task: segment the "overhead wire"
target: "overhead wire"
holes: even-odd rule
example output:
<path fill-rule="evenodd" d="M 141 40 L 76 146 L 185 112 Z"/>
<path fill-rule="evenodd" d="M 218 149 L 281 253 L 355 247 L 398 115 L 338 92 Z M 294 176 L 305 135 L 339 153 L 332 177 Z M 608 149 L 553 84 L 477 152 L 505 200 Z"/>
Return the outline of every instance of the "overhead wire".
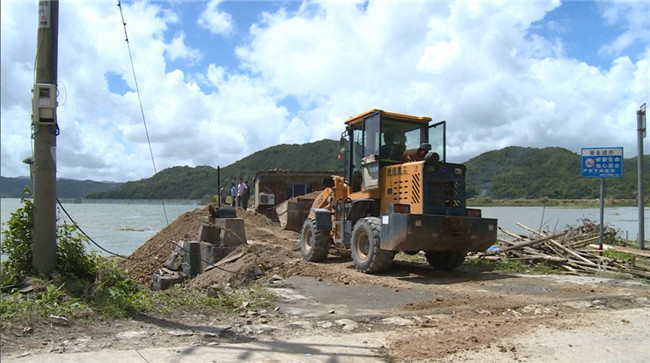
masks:
<path fill-rule="evenodd" d="M 127 46 L 131 67 L 139 105 L 142 120 L 144 127 L 148 145 L 151 160 L 153 167 L 154 174 L 157 174 L 157 170 L 154 156 L 152 148 L 147 124 L 144 110 L 139 87 L 137 79 L 135 67 L 126 26 L 127 24 L 125 21 L 123 12 L 120 0 L 118 0 L 117 5 L 119 9 L 124 31 L 125 39 Z M 167 225 L 169 222 L 164 202 L 163 199 L 162 205 Z"/>
<path fill-rule="evenodd" d="M 109 250 L 105 248 L 98 243 L 79 226 L 79 225 L 65 208 L 58 198 L 56 198 L 58 204 L 61 209 L 78 231 L 83 235 L 94 245 L 101 250 L 110 255 L 128 260 L 135 261 L 149 259 L 165 248 L 168 244 L 162 244 L 156 249 L 150 253 L 144 256 L 136 257 L 126 256 Z M 234 271 L 233 271 L 214 265 L 213 262 L 200 258 L 206 265 L 210 265 L 218 269 L 229 273 L 247 276 L 252 275 Z M 189 255 L 190 251 L 174 241 L 168 241 L 167 243 L 185 252 Z"/>
<path fill-rule="evenodd" d="M 158 173 L 152 148 L 142 101 L 138 83 L 132 54 L 125 21 L 122 9 L 121 2 L 118 0 L 117 5 L 119 8 L 125 36 L 132 71 L 142 120 L 144 127 L 148 145 L 151 160 L 153 167 L 154 173 Z M 163 244 L 157 249 L 146 256 L 136 257 L 125 256 L 106 249 L 98 243 L 80 227 L 68 212 L 58 198 L 56 198 L 58 205 L 65 214 L 80 232 L 94 245 L 101 250 L 110 255 L 130 260 L 141 260 L 150 258 L 168 245 Z M 229 273 L 248 276 L 251 274 L 246 274 L 235 271 L 231 271 L 223 268 L 201 258 L 201 261 L 218 269 Z M 164 200 L 161 201 L 167 227 L 170 224 L 165 206 Z M 170 241 L 168 242 L 189 254 L 190 251 L 186 249 L 177 243 Z"/>

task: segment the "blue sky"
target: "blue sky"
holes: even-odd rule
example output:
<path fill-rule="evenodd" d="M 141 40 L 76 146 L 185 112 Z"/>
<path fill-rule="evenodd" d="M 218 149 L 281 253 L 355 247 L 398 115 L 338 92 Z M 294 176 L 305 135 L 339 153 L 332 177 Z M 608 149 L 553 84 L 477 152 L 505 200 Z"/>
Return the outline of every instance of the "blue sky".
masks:
<path fill-rule="evenodd" d="M 372 107 L 448 120 L 448 160 L 461 163 L 484 152 L 513 145 L 531 147 L 560 146 L 578 153 L 582 147 L 625 147 L 625 157 L 636 156 L 636 110 L 650 98 L 650 2 L 468 1 L 122 1 L 122 6 L 146 121 L 158 170 L 177 165 L 225 166 L 258 150 L 282 143 L 300 143 L 339 138 L 345 119 Z M 60 1 L 58 100 L 57 177 L 118 181 L 149 178 L 153 173 L 117 0 Z M 2 19 L 1 175 L 24 176 L 29 172 L 22 160 L 31 155 L 30 120 L 36 46 L 37 0 L 4 0 L 0 3 Z"/>

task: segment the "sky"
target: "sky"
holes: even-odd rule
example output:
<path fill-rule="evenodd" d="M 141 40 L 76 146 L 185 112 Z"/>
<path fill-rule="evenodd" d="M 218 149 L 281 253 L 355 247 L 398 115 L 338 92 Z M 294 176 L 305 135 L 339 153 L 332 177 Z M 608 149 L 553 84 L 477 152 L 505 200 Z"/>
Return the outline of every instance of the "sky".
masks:
<path fill-rule="evenodd" d="M 226 166 L 253 153 L 278 144 L 299 144 L 340 137 L 346 118 L 374 108 L 447 120 L 447 161 L 464 162 L 483 153 L 509 146 L 566 148 L 577 153 L 585 147 L 623 147 L 626 159 L 637 155 L 636 111 L 650 99 L 650 1 L 466 1 L 393 0 L 383 1 L 121 1 L 95 0 L 59 2 L 58 68 L 57 81 L 58 96 L 57 177 L 121 182 L 142 179 L 171 166 Z M 1 175 L 6 177 L 27 176 L 30 172 L 23 160 L 32 155 L 31 92 L 35 79 L 38 1 L 34 0 L 1 0 Z"/>

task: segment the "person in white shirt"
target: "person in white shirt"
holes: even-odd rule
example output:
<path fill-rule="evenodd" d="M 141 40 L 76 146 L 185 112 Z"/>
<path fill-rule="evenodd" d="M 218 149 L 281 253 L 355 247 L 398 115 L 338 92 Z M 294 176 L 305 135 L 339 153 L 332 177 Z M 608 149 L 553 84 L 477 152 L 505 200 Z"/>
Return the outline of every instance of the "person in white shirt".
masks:
<path fill-rule="evenodd" d="M 244 206 L 243 201 L 244 203 L 244 196 L 247 190 L 247 185 L 243 182 L 242 178 L 239 178 L 239 182 L 237 188 L 237 193 L 236 197 L 237 201 L 237 206 L 243 209 L 247 209 L 247 206 Z"/>

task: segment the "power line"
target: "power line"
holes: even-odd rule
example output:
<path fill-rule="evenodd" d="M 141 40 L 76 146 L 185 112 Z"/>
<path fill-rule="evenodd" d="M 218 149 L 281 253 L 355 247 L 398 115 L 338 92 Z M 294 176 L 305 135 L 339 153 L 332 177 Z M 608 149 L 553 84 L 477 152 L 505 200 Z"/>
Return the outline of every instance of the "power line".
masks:
<path fill-rule="evenodd" d="M 82 234 L 94 245 L 101 250 L 111 255 L 132 261 L 136 261 L 148 259 L 155 255 L 160 251 L 168 245 L 166 244 L 161 244 L 160 247 L 149 254 L 144 256 L 138 257 L 125 256 L 107 249 L 98 243 L 82 229 L 65 208 L 58 198 L 57 199 L 58 205 L 71 222 L 79 231 Z M 235 271 L 228 270 L 216 265 L 210 261 L 201 258 L 201 261 L 218 269 L 228 273 L 247 276 L 250 276 L 254 274 L 247 274 Z M 171 244 L 185 252 L 189 255 L 190 251 L 173 241 L 168 241 L 167 243 Z"/>
<path fill-rule="evenodd" d="M 125 21 L 123 12 L 120 0 L 118 0 L 117 5 L 119 8 L 124 31 L 125 39 L 127 46 L 133 77 L 140 110 L 142 120 L 144 127 L 148 145 L 151 160 L 153 167 L 154 174 L 157 174 L 157 170 L 154 156 L 152 148 L 145 115 L 138 83 L 133 59 L 128 35 L 126 26 L 127 24 Z M 162 201 L 163 210 L 167 224 L 169 223 L 165 206 L 164 201 Z"/>
<path fill-rule="evenodd" d="M 125 21 L 122 9 L 121 2 L 118 0 L 117 5 L 120 10 L 120 14 L 123 26 L 132 71 L 142 120 L 144 127 L 148 145 L 149 151 L 154 173 L 157 174 L 155 159 L 152 148 L 147 124 L 136 74 L 133 58 L 126 27 L 127 23 Z M 65 208 L 58 198 L 56 198 L 57 203 L 65 214 L 81 233 L 94 245 L 101 250 L 108 254 L 129 260 L 141 260 L 150 258 L 164 248 L 167 244 L 162 244 L 157 250 L 146 256 L 136 258 L 119 254 L 105 248 L 98 243 L 79 226 Z M 234 271 L 230 271 L 215 265 L 203 259 L 200 260 L 218 269 L 229 273 L 243 275 L 250 275 Z M 161 201 L 167 227 L 170 224 L 166 210 L 164 200 Z M 189 250 L 182 247 L 173 241 L 168 241 L 172 244 L 189 254 Z"/>

